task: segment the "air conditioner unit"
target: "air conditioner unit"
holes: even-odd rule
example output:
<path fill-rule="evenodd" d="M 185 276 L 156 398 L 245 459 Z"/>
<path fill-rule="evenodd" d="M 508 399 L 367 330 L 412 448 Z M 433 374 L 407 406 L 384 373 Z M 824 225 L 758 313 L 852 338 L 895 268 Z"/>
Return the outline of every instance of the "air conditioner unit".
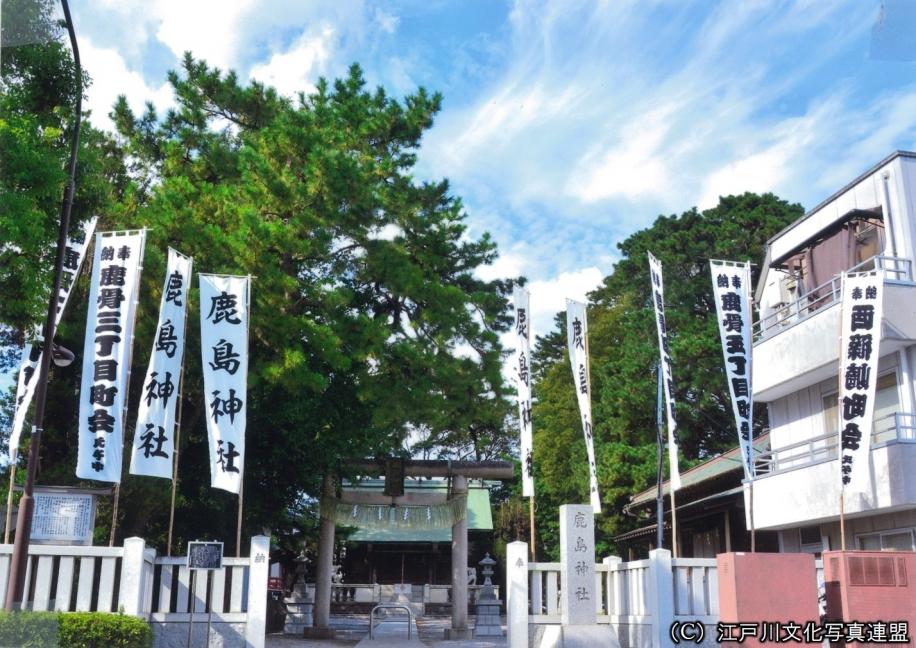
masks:
<path fill-rule="evenodd" d="M 869 239 L 874 236 L 878 228 L 875 223 L 867 222 L 860 222 L 859 226 L 856 232 L 856 240 L 861 243 Z"/>
<path fill-rule="evenodd" d="M 791 275 L 783 276 L 779 281 L 779 301 L 785 304 L 787 304 L 795 300 L 798 287 L 798 281 L 796 277 Z"/>
<path fill-rule="evenodd" d="M 826 620 L 844 622 L 907 621 L 911 639 L 916 625 L 916 552 L 827 551 L 823 553 L 824 574 L 826 594 Z"/>

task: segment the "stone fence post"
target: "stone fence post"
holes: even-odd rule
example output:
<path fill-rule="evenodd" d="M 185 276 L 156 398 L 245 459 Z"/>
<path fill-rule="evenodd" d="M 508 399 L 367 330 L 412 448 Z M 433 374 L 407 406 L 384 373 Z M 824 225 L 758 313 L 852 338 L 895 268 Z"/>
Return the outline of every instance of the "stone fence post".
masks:
<path fill-rule="evenodd" d="M 621 562 L 621 558 L 616 556 L 607 556 L 601 562 L 609 568 L 605 575 L 605 614 L 610 615 L 621 615 L 619 597 L 616 587 L 617 578 L 611 568 L 619 566 Z"/>
<path fill-rule="evenodd" d="M 245 629 L 246 647 L 251 648 L 264 648 L 266 631 L 267 595 L 267 587 L 269 568 L 270 538 L 266 536 L 252 536 L 250 547 L 250 560 L 248 592 L 247 621 Z"/>
<path fill-rule="evenodd" d="M 506 576 L 506 599 L 508 644 L 509 648 L 528 648 L 528 544 L 520 541 L 507 543 Z"/>
<path fill-rule="evenodd" d="M 150 610 L 145 608 L 145 595 L 147 588 L 147 578 L 152 576 L 145 568 L 145 540 L 138 537 L 131 537 L 124 540 L 122 560 L 119 599 L 119 605 L 125 614 L 147 618 Z"/>
<path fill-rule="evenodd" d="M 650 550 L 647 596 L 646 604 L 652 619 L 651 638 L 651 644 L 653 648 L 667 648 L 674 645 L 671 641 L 669 632 L 670 626 L 674 619 L 674 599 L 672 561 L 671 551 L 664 549 Z"/>

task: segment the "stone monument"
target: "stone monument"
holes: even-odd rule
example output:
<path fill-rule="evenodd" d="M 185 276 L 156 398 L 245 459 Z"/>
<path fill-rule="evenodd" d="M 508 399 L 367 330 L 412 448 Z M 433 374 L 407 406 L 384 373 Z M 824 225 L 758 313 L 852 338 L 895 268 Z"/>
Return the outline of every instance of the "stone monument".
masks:
<path fill-rule="evenodd" d="M 476 603 L 476 621 L 474 633 L 474 637 L 495 636 L 503 636 L 500 617 L 501 604 L 495 594 L 491 578 L 493 574 L 493 566 L 497 563 L 488 554 L 480 561 L 481 571 L 485 579 Z"/>
<path fill-rule="evenodd" d="M 597 606 L 601 596 L 600 590 L 596 590 L 594 535 L 594 517 L 592 507 L 588 505 L 561 505 L 560 510 L 560 541 L 561 553 L 560 592 L 561 625 L 540 626 L 534 645 L 544 648 L 594 648 L 598 646 L 605 648 L 614 648 L 620 645 L 610 625 L 597 625 Z"/>

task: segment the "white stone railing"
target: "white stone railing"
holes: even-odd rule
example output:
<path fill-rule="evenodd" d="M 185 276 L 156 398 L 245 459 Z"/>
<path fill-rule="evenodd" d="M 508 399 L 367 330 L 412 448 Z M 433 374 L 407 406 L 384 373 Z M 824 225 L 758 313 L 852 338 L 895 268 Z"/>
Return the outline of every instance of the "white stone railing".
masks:
<path fill-rule="evenodd" d="M 122 547 L 101 547 L 30 545 L 25 581 L 24 607 L 37 611 L 79 611 L 121 612 L 148 620 L 153 628 L 155 646 L 172 645 L 178 636 L 186 642 L 190 623 L 195 637 L 220 636 L 227 645 L 242 642 L 251 648 L 263 648 L 265 639 L 269 537 L 256 536 L 251 539 L 251 558 L 224 558 L 222 570 L 197 571 L 193 580 L 185 557 L 161 557 L 140 538 L 127 538 Z M 0 545 L 0 606 L 4 603 L 13 545 Z"/>
<path fill-rule="evenodd" d="M 608 557 L 595 566 L 597 623 L 613 625 L 622 646 L 669 646 L 668 630 L 673 622 L 679 620 L 698 621 L 713 627 L 719 620 L 719 597 L 716 558 L 672 558 L 668 550 L 653 550 L 648 559 L 625 562 L 616 557 Z M 506 584 L 508 597 L 507 608 L 510 648 L 528 648 L 529 624 L 538 625 L 560 624 L 561 618 L 560 563 L 527 563 L 526 543 L 516 542 L 508 545 Z M 823 592 L 823 562 L 819 559 L 815 562 L 819 591 Z"/>
<path fill-rule="evenodd" d="M 673 573 L 673 610 L 675 617 L 688 616 L 694 620 L 699 620 L 707 624 L 715 624 L 719 618 L 718 605 L 719 601 L 716 559 L 704 558 L 673 558 L 671 561 Z"/>

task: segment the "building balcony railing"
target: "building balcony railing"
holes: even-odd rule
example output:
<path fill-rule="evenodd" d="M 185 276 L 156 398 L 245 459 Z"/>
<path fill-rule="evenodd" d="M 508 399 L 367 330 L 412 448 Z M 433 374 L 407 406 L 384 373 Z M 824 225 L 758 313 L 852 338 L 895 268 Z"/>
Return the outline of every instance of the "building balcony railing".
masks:
<path fill-rule="evenodd" d="M 765 339 L 780 332 L 791 325 L 805 320 L 841 298 L 841 275 L 838 274 L 826 282 L 806 292 L 793 301 L 783 306 L 774 312 L 757 320 L 754 324 L 753 332 L 755 341 Z M 868 259 L 850 268 L 847 272 L 863 272 L 875 269 L 885 270 L 886 279 L 913 282 L 912 261 L 905 258 L 879 255 Z"/>
<path fill-rule="evenodd" d="M 790 471 L 819 463 L 838 459 L 838 445 L 839 435 L 836 431 L 761 453 L 757 456 L 755 464 L 757 477 L 762 477 Z M 892 443 L 916 443 L 916 414 L 897 412 L 875 420 L 871 443 L 871 449 Z"/>

